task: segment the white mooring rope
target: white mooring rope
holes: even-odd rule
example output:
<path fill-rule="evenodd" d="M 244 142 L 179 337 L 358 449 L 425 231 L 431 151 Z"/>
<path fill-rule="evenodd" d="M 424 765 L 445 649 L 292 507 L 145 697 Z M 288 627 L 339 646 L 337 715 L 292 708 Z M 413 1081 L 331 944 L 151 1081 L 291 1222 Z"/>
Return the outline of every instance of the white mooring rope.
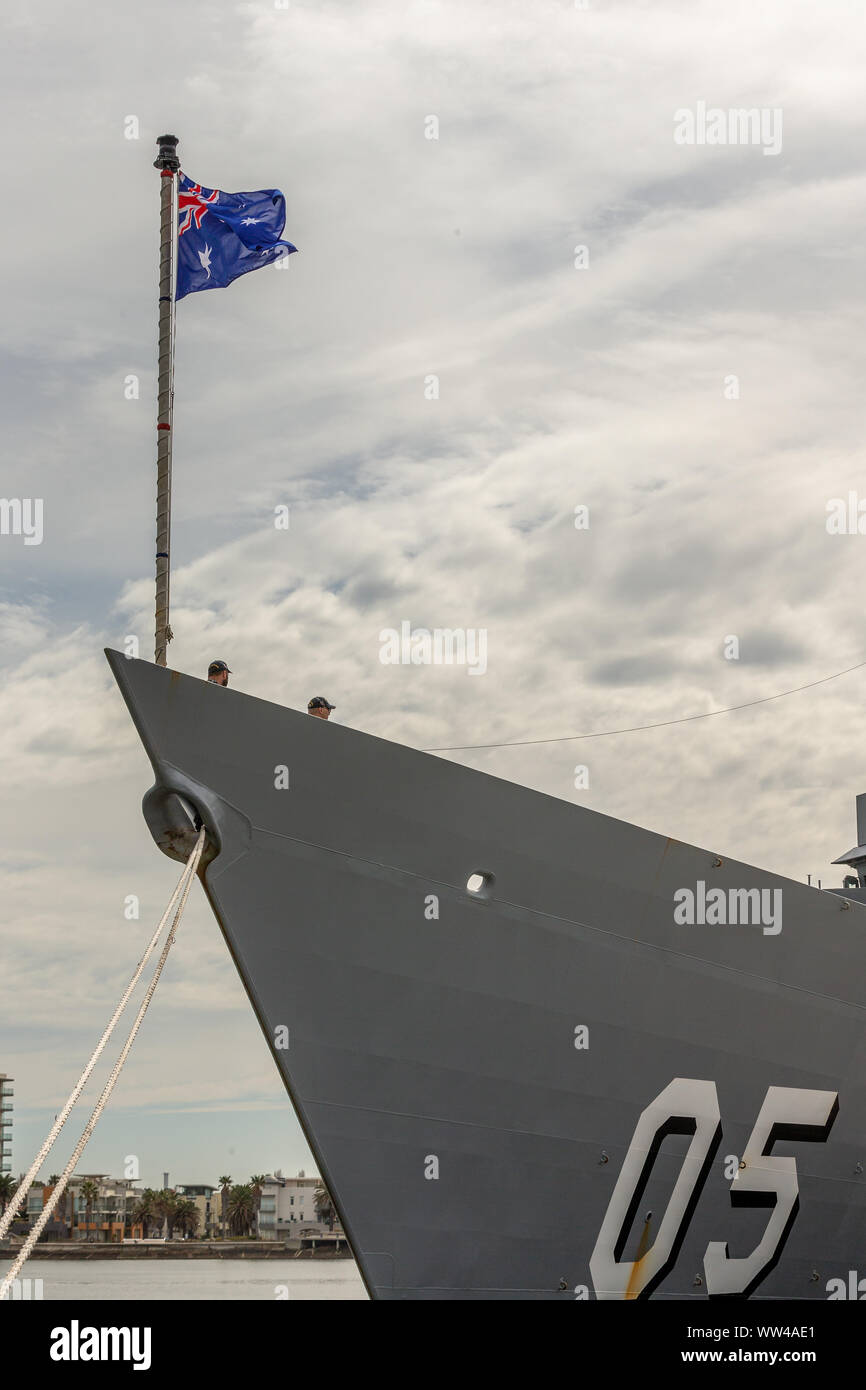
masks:
<path fill-rule="evenodd" d="M 93 1055 L 56 1121 L 36 1161 L 13 1199 L 17 1208 L 72 1108 L 118 1020 L 175 904 L 180 898 L 169 933 L 138 1013 L 119 1056 L 70 1159 L 53 1192 L 0 1287 L 0 1300 L 4 1299 L 54 1211 L 60 1199 L 116 1083 L 156 988 L 189 894 L 192 882 L 203 850 L 206 834 L 203 828 L 162 919 L 117 1009 Z M 0 1228 L 0 1237 L 4 1234 L 12 1219 L 8 1212 L 13 1209 L 11 1202 Z"/>
<path fill-rule="evenodd" d="M 184 886 L 190 868 L 188 861 L 160 922 L 116 1010 L 89 1061 L 64 1105 L 33 1164 L 11 1199 L 0 1221 L 0 1239 L 4 1238 L 16 1212 L 22 1203 L 52 1146 L 82 1091 L 98 1059 L 105 1047 L 154 949 L 169 916 Z"/>

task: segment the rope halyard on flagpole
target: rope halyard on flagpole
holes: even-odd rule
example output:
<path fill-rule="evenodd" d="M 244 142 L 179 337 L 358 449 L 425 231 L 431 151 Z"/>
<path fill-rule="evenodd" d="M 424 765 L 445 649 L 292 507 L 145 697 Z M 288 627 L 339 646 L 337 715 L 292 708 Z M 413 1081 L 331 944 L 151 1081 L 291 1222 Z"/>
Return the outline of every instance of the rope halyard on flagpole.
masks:
<path fill-rule="evenodd" d="M 155 598 L 155 664 L 167 665 L 167 646 L 173 635 L 169 622 L 170 549 L 175 297 L 176 242 L 177 238 L 176 190 L 179 161 L 176 151 L 178 140 L 173 134 L 158 137 L 158 154 L 153 166 L 160 170 L 160 226 L 157 457 L 156 591 Z"/>
<path fill-rule="evenodd" d="M 73 1152 L 48 1201 L 0 1286 L 0 1301 L 5 1298 L 54 1211 L 109 1099 L 152 999 L 170 949 L 174 942 L 177 927 L 184 910 L 205 844 L 206 830 L 202 828 L 181 879 L 160 925 L 160 931 L 171 910 L 171 905 L 180 897 L 167 938 L 141 1005 L 119 1056 Z"/>

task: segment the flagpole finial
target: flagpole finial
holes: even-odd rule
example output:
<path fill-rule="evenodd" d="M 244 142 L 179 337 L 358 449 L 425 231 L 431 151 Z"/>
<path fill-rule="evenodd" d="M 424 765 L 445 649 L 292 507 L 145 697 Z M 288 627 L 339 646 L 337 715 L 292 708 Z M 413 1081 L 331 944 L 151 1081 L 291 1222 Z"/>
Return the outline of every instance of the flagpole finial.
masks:
<path fill-rule="evenodd" d="M 157 140 L 158 154 L 153 166 L 160 170 L 167 170 L 173 172 L 177 172 L 181 166 L 176 151 L 178 143 L 178 137 L 168 134 L 159 136 Z"/>

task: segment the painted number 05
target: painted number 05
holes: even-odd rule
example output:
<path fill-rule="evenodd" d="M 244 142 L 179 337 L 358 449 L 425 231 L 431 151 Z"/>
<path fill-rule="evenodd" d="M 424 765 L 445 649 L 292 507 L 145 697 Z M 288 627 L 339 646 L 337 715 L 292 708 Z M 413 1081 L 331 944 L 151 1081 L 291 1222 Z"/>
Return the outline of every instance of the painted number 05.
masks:
<path fill-rule="evenodd" d="M 597 1299 L 630 1299 L 648 1295 L 672 1268 L 721 1136 L 721 1121 L 715 1082 L 676 1078 L 640 1115 L 589 1264 Z M 745 1258 L 731 1258 L 725 1242 L 710 1242 L 705 1253 L 704 1268 L 708 1295 L 749 1295 L 777 1261 L 795 1217 L 799 1198 L 795 1159 L 770 1156 L 768 1152 L 777 1138 L 825 1140 L 838 1110 L 838 1093 L 770 1086 L 742 1157 L 742 1165 L 731 1185 L 731 1205 L 764 1204 L 773 1209 L 759 1245 Z M 633 1262 L 620 1259 L 642 1192 L 664 1138 L 673 1133 L 693 1135 L 654 1242 Z"/>

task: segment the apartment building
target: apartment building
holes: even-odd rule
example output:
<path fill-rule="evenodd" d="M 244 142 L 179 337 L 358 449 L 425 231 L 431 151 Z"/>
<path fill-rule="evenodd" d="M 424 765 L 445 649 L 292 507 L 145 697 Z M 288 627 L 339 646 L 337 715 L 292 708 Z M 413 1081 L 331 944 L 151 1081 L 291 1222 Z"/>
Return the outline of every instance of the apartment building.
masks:
<path fill-rule="evenodd" d="M 322 1184 L 318 1176 L 307 1176 L 302 1169 L 296 1176 L 286 1177 L 279 1168 L 273 1175 L 269 1175 L 262 1185 L 262 1194 L 258 1220 L 258 1234 L 263 1239 L 277 1240 L 299 1235 L 301 1224 L 306 1229 L 327 1230 L 326 1226 L 318 1220 L 314 1200 L 315 1191 Z"/>
<path fill-rule="evenodd" d="M 129 1180 L 112 1178 L 103 1174 L 75 1174 L 70 1180 L 40 1238 L 44 1240 L 61 1239 L 89 1240 L 103 1243 L 123 1241 L 124 1235 L 135 1237 L 143 1234 L 140 1225 L 131 1219 L 140 1194 Z M 28 1192 L 24 1210 L 12 1225 L 13 1233 L 21 1235 L 31 1228 L 53 1195 L 55 1184 L 36 1181 Z M 90 1210 L 82 1189 L 84 1182 L 93 1182 L 96 1187 L 96 1196 L 91 1195 Z"/>
<path fill-rule="evenodd" d="M 67 1192 L 61 1199 L 61 1206 L 65 1206 L 64 1218 L 69 1222 L 71 1216 L 71 1238 L 104 1242 L 121 1242 L 125 1233 L 133 1237 L 144 1234 L 139 1226 L 133 1224 L 132 1215 L 140 1194 L 130 1179 L 116 1179 L 104 1174 L 75 1174 L 70 1181 Z M 81 1191 L 82 1184 L 88 1180 L 96 1184 L 97 1194 L 88 1213 L 86 1200 Z M 46 1200 L 52 1190 L 49 1186 L 45 1191 Z"/>
<path fill-rule="evenodd" d="M 0 1073 L 0 1175 L 6 1175 L 12 1172 L 12 1152 L 13 1102 L 14 1091 L 13 1078 L 4 1073 Z"/>
<path fill-rule="evenodd" d="M 220 1224 L 221 1196 L 219 1188 L 208 1184 L 176 1185 L 174 1190 L 178 1195 L 193 1201 L 199 1212 L 199 1223 L 195 1234 L 199 1237 L 216 1238 L 221 1234 Z"/>

